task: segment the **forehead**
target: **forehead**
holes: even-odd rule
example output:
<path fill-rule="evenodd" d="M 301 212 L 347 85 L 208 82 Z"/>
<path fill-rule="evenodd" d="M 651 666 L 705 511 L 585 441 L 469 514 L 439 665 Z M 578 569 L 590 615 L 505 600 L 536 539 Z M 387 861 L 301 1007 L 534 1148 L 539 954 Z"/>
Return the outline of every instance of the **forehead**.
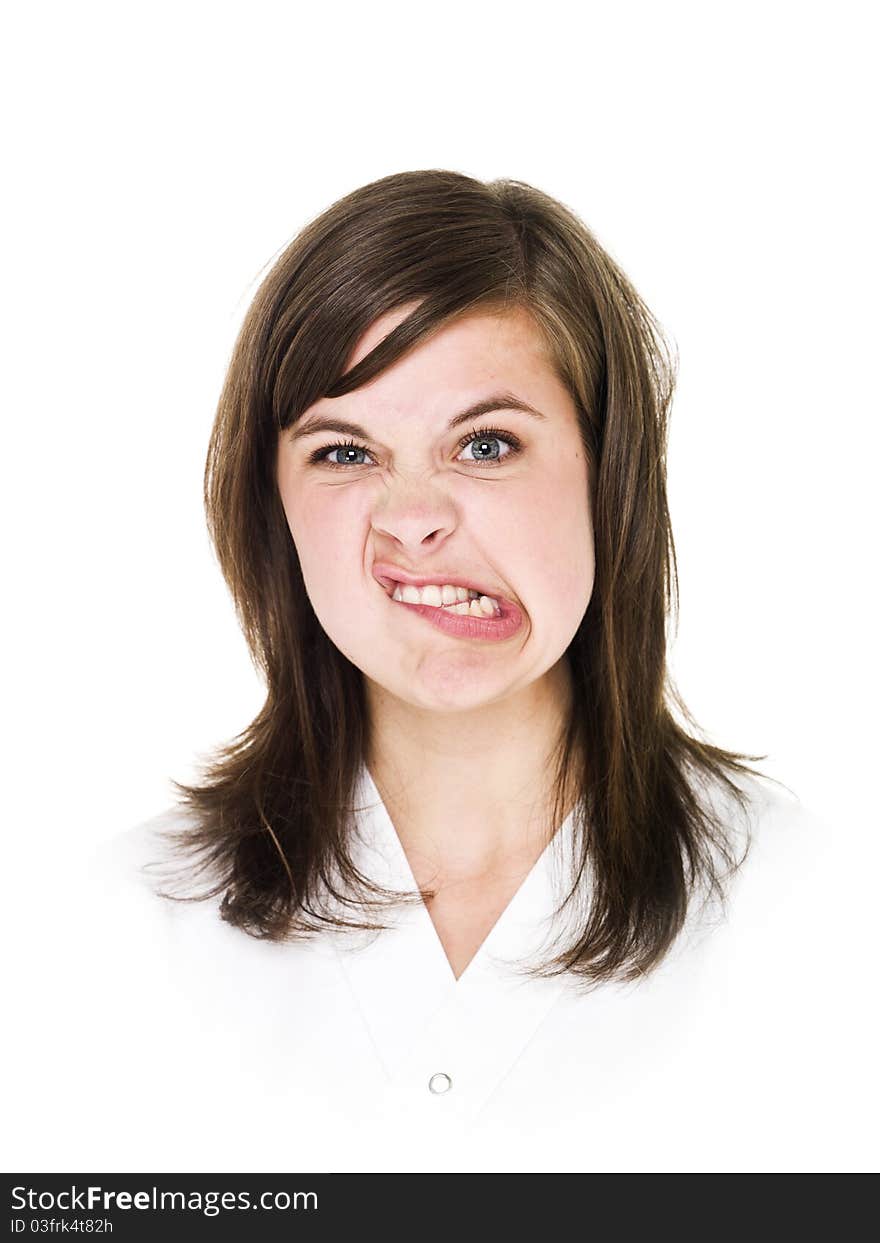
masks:
<path fill-rule="evenodd" d="M 553 369 L 545 340 L 535 320 L 524 307 L 514 307 L 506 310 L 467 313 L 440 327 L 436 332 L 409 351 L 366 386 L 378 385 L 384 378 L 405 379 L 424 370 L 444 373 L 462 382 L 478 384 L 485 380 L 500 378 L 502 368 L 505 380 L 512 380 L 514 372 L 526 378 L 529 372 L 543 374 Z M 392 310 L 377 318 L 363 333 L 346 364 L 346 371 L 356 365 L 414 310 L 418 301 Z"/>

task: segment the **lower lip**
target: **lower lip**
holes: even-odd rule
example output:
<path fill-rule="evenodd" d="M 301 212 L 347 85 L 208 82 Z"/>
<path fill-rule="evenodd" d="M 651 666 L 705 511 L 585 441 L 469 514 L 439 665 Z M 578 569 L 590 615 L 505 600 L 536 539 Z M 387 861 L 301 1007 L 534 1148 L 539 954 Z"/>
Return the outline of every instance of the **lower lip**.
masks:
<path fill-rule="evenodd" d="M 445 608 L 392 600 L 391 602 L 395 608 L 403 608 L 420 615 L 441 631 L 457 637 L 493 641 L 502 641 L 510 638 L 519 631 L 523 623 L 523 613 L 514 605 L 507 602 L 499 602 L 502 611 L 500 616 L 483 619 L 454 613 Z"/>

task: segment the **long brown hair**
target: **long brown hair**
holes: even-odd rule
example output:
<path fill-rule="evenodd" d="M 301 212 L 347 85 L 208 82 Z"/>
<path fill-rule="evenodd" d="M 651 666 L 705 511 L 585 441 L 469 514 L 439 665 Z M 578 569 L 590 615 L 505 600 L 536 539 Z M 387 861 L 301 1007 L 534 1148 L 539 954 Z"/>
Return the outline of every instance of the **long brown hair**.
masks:
<path fill-rule="evenodd" d="M 425 170 L 386 176 L 343 197 L 301 231 L 275 262 L 251 303 L 233 351 L 211 434 L 205 473 L 205 502 L 210 533 L 254 661 L 266 680 L 266 701 L 253 723 L 209 760 L 198 784 L 173 783 L 182 797 L 182 825 L 169 834 L 186 859 L 186 876 L 207 875 L 209 888 L 198 894 L 164 893 L 173 900 L 200 901 L 222 893 L 221 918 L 254 936 L 283 941 L 311 936 L 325 928 L 382 928 L 370 910 L 430 896 L 430 889 L 402 894 L 376 886 L 357 869 L 350 851 L 354 791 L 368 734 L 362 675 L 328 638 L 311 608 L 274 475 L 279 434 L 316 401 L 354 391 L 457 315 L 522 307 L 529 310 L 575 403 L 590 470 L 596 566 L 593 596 L 567 652 L 573 689 L 572 712 L 556 749 L 557 824 L 564 795 L 575 790 L 579 853 L 566 900 L 582 899 L 574 933 L 558 954 L 534 969 L 535 976 L 568 972 L 582 985 L 642 976 L 659 963 L 680 933 L 698 891 L 725 900 L 724 880 L 738 868 L 731 818 L 722 809 L 749 805 L 737 776 L 764 776 L 744 762 L 767 758 L 724 750 L 702 739 L 667 670 L 667 620 L 678 607 L 678 581 L 664 475 L 667 423 L 677 364 L 659 326 L 625 275 L 572 210 L 527 183 L 506 179 L 485 183 L 454 171 Z M 355 367 L 344 370 L 355 344 L 378 315 L 412 302 L 419 305 Z M 701 788 L 725 789 L 734 801 L 701 798 Z"/>

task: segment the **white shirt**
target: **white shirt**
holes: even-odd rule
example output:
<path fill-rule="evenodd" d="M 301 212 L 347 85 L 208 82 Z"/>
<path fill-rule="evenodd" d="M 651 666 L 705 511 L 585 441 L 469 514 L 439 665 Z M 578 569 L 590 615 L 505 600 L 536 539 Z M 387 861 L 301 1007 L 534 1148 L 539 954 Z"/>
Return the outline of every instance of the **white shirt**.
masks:
<path fill-rule="evenodd" d="M 746 787 L 758 801 L 752 851 L 731 885 L 728 913 L 692 921 L 662 965 L 636 984 L 603 985 L 584 996 L 569 981 L 518 978 L 504 963 L 541 958 L 574 840 L 569 816 L 457 982 L 424 903 L 382 913 L 391 928 L 373 935 L 325 932 L 312 941 L 282 945 L 254 938 L 219 919 L 219 899 L 182 905 L 157 898 L 139 866 L 163 855 L 155 832 L 180 818 L 174 809 L 121 835 L 90 869 L 68 918 L 65 946 L 52 946 L 49 993 L 32 988 L 24 1072 L 16 1123 L 21 1169 L 204 1171 L 786 1171 L 870 1169 L 866 1028 L 841 961 L 839 928 L 823 926 L 824 898 L 834 864 L 833 833 L 793 799 L 751 779 Z M 372 806 L 360 820 L 354 859 L 368 875 L 396 889 L 418 888 L 400 842 L 366 767 L 358 791 Z"/>

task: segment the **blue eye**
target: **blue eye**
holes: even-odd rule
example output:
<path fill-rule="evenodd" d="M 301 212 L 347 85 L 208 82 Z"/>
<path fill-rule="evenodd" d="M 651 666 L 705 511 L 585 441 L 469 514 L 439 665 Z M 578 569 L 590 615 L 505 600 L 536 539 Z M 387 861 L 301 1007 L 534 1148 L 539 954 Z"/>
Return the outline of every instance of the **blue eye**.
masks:
<path fill-rule="evenodd" d="M 488 428 L 481 428 L 467 434 L 459 442 L 459 448 L 464 449 L 474 443 L 482 452 L 495 441 L 504 441 L 509 447 L 509 452 L 500 456 L 474 457 L 466 460 L 475 465 L 500 465 L 521 451 L 522 446 L 517 437 L 500 429 Z M 357 454 L 369 454 L 368 448 L 352 440 L 320 447 L 309 455 L 308 462 L 312 465 L 320 464 L 335 469 L 345 469 L 362 466 L 367 463 L 351 459 Z M 329 456 L 342 451 L 348 456 L 349 461 L 330 461 Z"/>
<path fill-rule="evenodd" d="M 520 451 L 521 445 L 518 439 L 499 429 L 483 428 L 469 434 L 459 442 L 459 447 L 463 449 L 473 445 L 477 446 L 481 452 L 485 445 L 490 445 L 494 441 L 503 441 L 509 445 L 509 452 L 501 456 L 477 457 L 469 459 L 479 464 L 489 464 L 502 463 Z"/>
<path fill-rule="evenodd" d="M 308 460 L 311 465 L 321 463 L 336 468 L 343 468 L 348 465 L 361 465 L 361 462 L 331 462 L 326 460 L 326 455 L 343 450 L 350 453 L 367 453 L 366 447 L 356 444 L 353 440 L 324 447 L 315 451 L 310 455 Z"/>

